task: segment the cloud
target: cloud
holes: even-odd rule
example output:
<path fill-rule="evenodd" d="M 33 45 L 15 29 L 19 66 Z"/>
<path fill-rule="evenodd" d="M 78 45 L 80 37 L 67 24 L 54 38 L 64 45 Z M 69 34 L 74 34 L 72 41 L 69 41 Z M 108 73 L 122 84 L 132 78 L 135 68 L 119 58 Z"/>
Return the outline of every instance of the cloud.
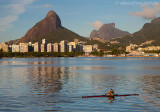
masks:
<path fill-rule="evenodd" d="M 20 14 L 23 14 L 25 12 L 25 8 L 28 4 L 29 5 L 35 1 L 36 0 L 13 0 L 15 1 L 11 1 L 9 4 L 5 5 L 3 11 L 5 11 L 5 14 L 0 17 L 0 31 L 5 31 L 10 28 L 13 27 L 13 22 L 17 21 Z"/>
<path fill-rule="evenodd" d="M 104 23 L 100 21 L 96 21 L 92 23 L 88 23 L 89 25 L 96 29 L 99 29 Z"/>
<path fill-rule="evenodd" d="M 43 5 L 47 8 L 49 8 L 53 6 L 49 4 L 48 4 Z"/>
<path fill-rule="evenodd" d="M 154 4 L 153 6 L 149 6 L 145 4 L 144 3 L 141 7 L 143 8 L 141 12 L 137 12 L 135 13 L 131 12 L 127 13 L 132 16 L 138 16 L 143 18 L 144 19 L 153 19 L 157 17 L 160 13 L 160 3 L 156 3 L 158 4 Z"/>

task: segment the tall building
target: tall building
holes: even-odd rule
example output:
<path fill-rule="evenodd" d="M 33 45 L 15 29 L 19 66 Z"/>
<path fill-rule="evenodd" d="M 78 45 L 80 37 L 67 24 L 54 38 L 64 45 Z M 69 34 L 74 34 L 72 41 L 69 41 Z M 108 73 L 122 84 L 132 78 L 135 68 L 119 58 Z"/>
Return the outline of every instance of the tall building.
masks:
<path fill-rule="evenodd" d="M 73 52 L 74 50 L 73 45 L 68 44 L 68 50 L 69 52 Z"/>
<path fill-rule="evenodd" d="M 21 43 L 19 44 L 20 46 L 20 52 L 28 52 L 29 50 L 29 48 L 28 43 Z"/>
<path fill-rule="evenodd" d="M 4 52 L 8 52 L 9 50 L 9 46 L 3 42 L 0 44 L 0 49 L 4 50 L 2 51 Z"/>
<path fill-rule="evenodd" d="M 20 52 L 20 46 L 18 45 L 12 45 L 12 52 Z"/>
<path fill-rule="evenodd" d="M 48 43 L 47 46 L 47 52 L 52 52 L 53 50 L 53 45 L 50 43 Z"/>
<path fill-rule="evenodd" d="M 46 52 L 47 50 L 47 44 L 46 39 L 42 39 L 41 50 L 41 52 Z"/>
<path fill-rule="evenodd" d="M 64 40 L 60 42 L 60 52 L 67 52 L 67 42 Z"/>
<path fill-rule="evenodd" d="M 60 47 L 58 43 L 54 43 L 54 52 L 60 52 Z"/>
<path fill-rule="evenodd" d="M 11 52 L 12 52 L 12 45 L 8 45 L 8 51 Z"/>
<path fill-rule="evenodd" d="M 32 46 L 32 42 L 29 42 L 28 45 L 28 51 L 34 51 L 34 47 Z"/>
<path fill-rule="evenodd" d="M 83 45 L 81 44 L 77 44 L 76 47 L 76 51 L 79 52 L 83 51 Z"/>
<path fill-rule="evenodd" d="M 47 44 L 46 39 L 42 39 L 42 44 Z"/>
<path fill-rule="evenodd" d="M 41 52 L 46 52 L 47 51 L 46 44 L 41 44 Z"/>
<path fill-rule="evenodd" d="M 68 45 L 72 45 L 73 47 L 73 51 L 76 51 L 76 42 L 69 42 Z"/>
<path fill-rule="evenodd" d="M 40 52 L 40 44 L 37 42 L 35 42 L 34 45 L 34 52 Z"/>

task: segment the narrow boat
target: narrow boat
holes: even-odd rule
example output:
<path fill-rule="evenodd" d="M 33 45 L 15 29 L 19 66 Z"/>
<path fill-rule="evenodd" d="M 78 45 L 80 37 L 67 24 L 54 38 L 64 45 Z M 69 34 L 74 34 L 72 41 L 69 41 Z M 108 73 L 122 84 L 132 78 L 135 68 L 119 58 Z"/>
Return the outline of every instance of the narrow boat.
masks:
<path fill-rule="evenodd" d="M 110 95 L 101 95 L 89 96 L 82 96 L 82 98 L 88 98 L 101 97 L 115 97 L 116 95 L 116 97 L 129 96 L 138 96 L 140 94 L 128 94 L 122 95 L 116 94 L 112 96 Z"/>

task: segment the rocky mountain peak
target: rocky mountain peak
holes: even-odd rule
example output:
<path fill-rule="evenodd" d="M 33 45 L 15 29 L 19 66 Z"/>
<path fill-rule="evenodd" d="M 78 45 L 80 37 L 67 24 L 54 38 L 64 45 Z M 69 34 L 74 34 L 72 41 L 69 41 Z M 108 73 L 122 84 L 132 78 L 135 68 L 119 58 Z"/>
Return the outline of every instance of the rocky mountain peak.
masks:
<path fill-rule="evenodd" d="M 107 27 L 115 27 L 115 23 L 110 23 L 108 24 L 104 24 L 100 27 L 102 28 Z"/>
<path fill-rule="evenodd" d="M 46 18 L 52 16 L 57 16 L 57 14 L 52 10 L 51 10 L 47 13 Z"/>
<path fill-rule="evenodd" d="M 90 35 L 90 38 L 95 38 L 99 37 L 98 32 L 99 31 L 93 30 Z"/>
<path fill-rule="evenodd" d="M 20 38 L 20 42 L 25 42 L 34 41 L 46 34 L 51 33 L 52 33 L 56 32 L 57 28 L 62 28 L 61 23 L 61 21 L 58 15 L 52 10 L 50 10 L 47 14 L 45 18 L 39 22 L 35 24 L 32 28 L 28 30 L 26 34 L 25 33 L 24 37 Z"/>
<path fill-rule="evenodd" d="M 111 23 L 107 24 L 103 24 L 98 31 L 93 30 L 90 35 L 90 38 L 94 38 L 93 39 L 98 37 L 103 39 L 106 40 L 111 40 L 112 38 L 121 37 L 125 35 L 129 34 L 129 33 L 116 28 L 115 27 L 115 23 Z"/>

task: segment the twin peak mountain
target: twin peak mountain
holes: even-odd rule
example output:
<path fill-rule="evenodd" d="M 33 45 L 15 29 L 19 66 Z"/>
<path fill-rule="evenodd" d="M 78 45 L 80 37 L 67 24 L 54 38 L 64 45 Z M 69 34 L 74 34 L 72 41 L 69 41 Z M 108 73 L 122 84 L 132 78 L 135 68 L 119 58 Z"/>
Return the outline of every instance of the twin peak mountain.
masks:
<path fill-rule="evenodd" d="M 22 42 L 37 41 L 40 37 L 42 37 L 47 34 L 51 32 L 53 33 L 54 31 L 55 33 L 58 28 L 63 28 L 61 25 L 61 21 L 59 17 L 55 12 L 51 10 L 52 11 L 49 11 L 45 18 L 39 22 L 37 23 L 36 24 L 36 25 L 29 30 L 27 32 L 24 37 L 23 37 L 19 40 Z"/>
<path fill-rule="evenodd" d="M 24 36 L 19 39 L 12 41 L 12 43 L 29 42 L 42 42 L 40 41 L 44 38 L 49 42 L 53 43 L 63 40 L 73 41 L 76 38 L 80 40 L 84 40 L 85 38 L 80 36 L 77 34 L 69 30 L 61 25 L 61 21 L 58 15 L 52 10 L 50 10 L 47 14 L 45 18 L 44 19 L 37 23 L 29 30 L 27 32 Z"/>
<path fill-rule="evenodd" d="M 88 38 L 85 38 L 69 30 L 61 25 L 61 21 L 59 16 L 52 10 L 50 10 L 47 14 L 45 18 L 39 22 L 37 23 L 29 30 L 27 32 L 24 36 L 19 39 L 12 41 L 13 43 L 28 42 L 34 42 L 38 41 L 39 42 L 44 38 L 48 41 L 53 43 L 56 42 L 63 40 L 73 41 L 76 38 L 83 41 L 86 40 L 88 40 Z M 106 24 L 102 25 L 102 27 L 97 31 L 93 30 L 89 38 L 100 37 L 106 40 L 110 40 L 112 38 L 123 36 L 130 33 L 122 31 L 116 28 L 114 23 L 110 24 Z"/>

